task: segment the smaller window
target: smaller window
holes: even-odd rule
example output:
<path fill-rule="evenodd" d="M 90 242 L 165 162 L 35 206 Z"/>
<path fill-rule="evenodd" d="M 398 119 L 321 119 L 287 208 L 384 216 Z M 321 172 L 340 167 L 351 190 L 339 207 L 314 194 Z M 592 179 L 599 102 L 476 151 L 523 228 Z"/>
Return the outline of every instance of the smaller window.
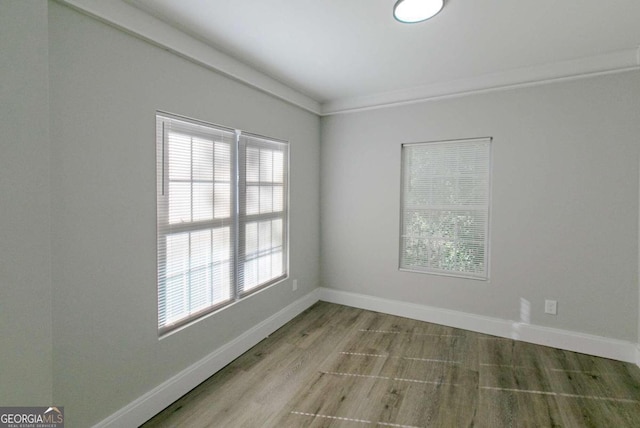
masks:
<path fill-rule="evenodd" d="M 402 145 L 402 163 L 400 269 L 436 274 L 482 279 L 488 279 L 489 206 L 490 197 L 491 138 L 406 144 Z"/>

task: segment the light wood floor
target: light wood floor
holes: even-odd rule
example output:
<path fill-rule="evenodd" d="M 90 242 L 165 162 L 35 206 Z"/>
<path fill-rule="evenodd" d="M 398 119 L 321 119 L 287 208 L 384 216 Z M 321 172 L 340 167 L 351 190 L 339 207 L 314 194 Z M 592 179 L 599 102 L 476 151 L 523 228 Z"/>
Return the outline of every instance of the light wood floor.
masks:
<path fill-rule="evenodd" d="M 401 427 L 640 427 L 640 368 L 634 365 L 387 315 L 323 302 L 319 302 L 146 423 L 143 427 Z"/>

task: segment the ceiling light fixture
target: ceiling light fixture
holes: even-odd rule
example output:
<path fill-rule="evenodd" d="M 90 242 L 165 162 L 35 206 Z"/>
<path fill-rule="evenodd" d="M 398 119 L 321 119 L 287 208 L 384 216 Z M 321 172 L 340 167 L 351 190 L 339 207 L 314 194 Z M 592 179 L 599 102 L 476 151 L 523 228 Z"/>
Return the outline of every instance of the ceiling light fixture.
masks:
<path fill-rule="evenodd" d="M 443 7 L 444 3 L 444 0 L 398 0 L 394 7 L 393 13 L 395 19 L 403 23 L 414 23 L 426 20 L 438 14 Z"/>

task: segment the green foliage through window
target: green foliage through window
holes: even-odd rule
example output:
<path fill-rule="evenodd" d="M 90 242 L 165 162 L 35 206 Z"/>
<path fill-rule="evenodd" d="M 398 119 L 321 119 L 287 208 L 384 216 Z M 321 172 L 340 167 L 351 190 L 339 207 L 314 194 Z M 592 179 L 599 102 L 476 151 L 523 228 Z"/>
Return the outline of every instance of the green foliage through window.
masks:
<path fill-rule="evenodd" d="M 486 279 L 488 275 L 488 239 L 490 172 L 490 139 L 474 139 L 431 143 L 409 144 L 403 145 L 402 197 L 402 227 L 400 265 L 402 269 Z"/>

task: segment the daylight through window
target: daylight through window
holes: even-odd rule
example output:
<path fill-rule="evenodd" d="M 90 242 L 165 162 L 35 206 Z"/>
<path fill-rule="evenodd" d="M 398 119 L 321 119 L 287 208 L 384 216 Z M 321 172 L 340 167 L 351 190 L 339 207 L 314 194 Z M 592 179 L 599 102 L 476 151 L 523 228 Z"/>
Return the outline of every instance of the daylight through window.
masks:
<path fill-rule="evenodd" d="M 157 115 L 157 178 L 158 318 L 159 330 L 162 334 L 281 280 L 287 276 L 288 164 L 288 143 L 162 113 Z"/>
<path fill-rule="evenodd" d="M 402 149 L 402 185 L 400 269 L 430 273 L 484 279 L 488 279 L 488 256 L 491 144 L 491 138 L 474 139 L 425 143 L 403 144 Z"/>

